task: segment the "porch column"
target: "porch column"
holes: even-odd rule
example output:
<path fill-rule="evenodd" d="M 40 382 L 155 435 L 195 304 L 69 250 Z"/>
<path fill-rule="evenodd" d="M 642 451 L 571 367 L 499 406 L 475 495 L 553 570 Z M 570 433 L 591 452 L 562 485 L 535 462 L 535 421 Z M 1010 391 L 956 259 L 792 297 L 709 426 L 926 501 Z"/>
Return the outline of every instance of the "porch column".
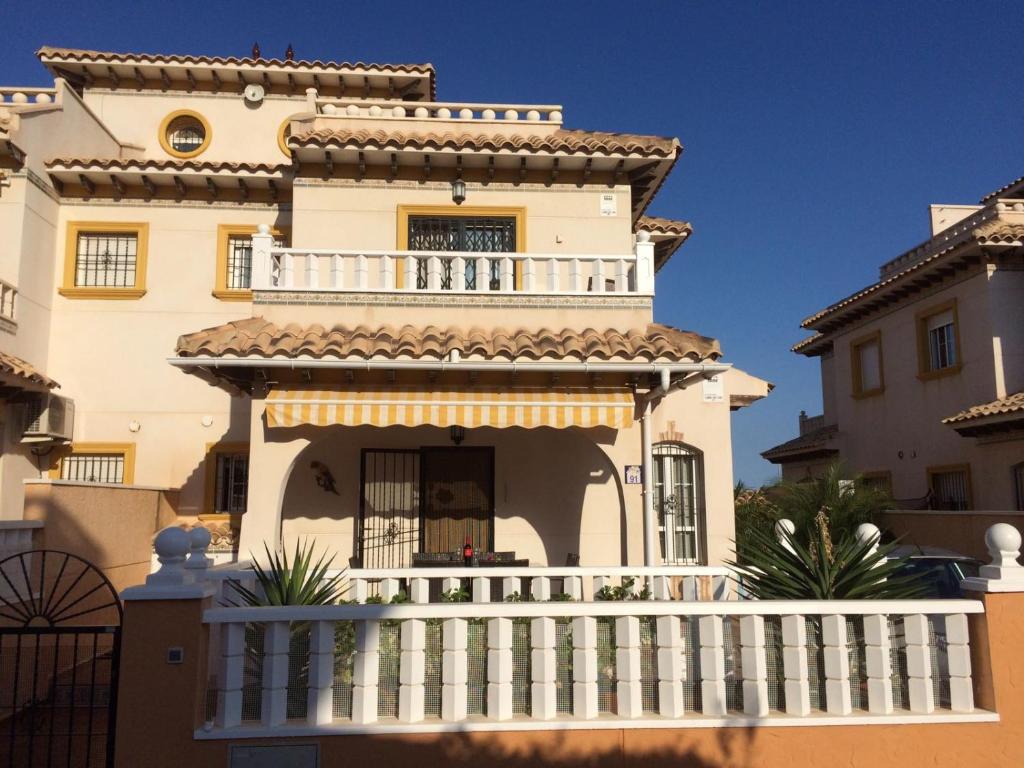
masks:
<path fill-rule="evenodd" d="M 304 438 L 290 440 L 286 442 L 275 442 L 270 439 L 270 431 L 264 424 L 264 394 L 254 394 L 251 403 L 247 511 L 242 517 L 238 556 L 240 561 L 264 557 L 264 542 L 273 553 L 281 547 L 281 521 L 285 489 L 293 465 L 297 456 L 311 442 Z"/>
<path fill-rule="evenodd" d="M 644 566 L 657 566 L 658 555 L 653 490 L 653 450 L 650 421 L 652 408 L 651 403 L 647 402 L 640 418 L 642 449 L 642 479 Z"/>

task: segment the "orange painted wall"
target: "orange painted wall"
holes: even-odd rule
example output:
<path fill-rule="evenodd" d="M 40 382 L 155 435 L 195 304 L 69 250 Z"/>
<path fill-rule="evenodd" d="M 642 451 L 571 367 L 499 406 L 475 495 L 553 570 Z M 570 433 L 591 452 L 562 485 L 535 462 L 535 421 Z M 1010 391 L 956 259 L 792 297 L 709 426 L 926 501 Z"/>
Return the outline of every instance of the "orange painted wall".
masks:
<path fill-rule="evenodd" d="M 346 736 L 296 740 L 320 745 L 322 766 L 371 765 L 375 768 L 406 768 L 410 765 L 477 768 L 481 766 L 589 768 L 631 766 L 686 768 L 734 768 L 846 766 L 857 768 L 892 766 L 907 768 L 1016 766 L 1024 764 L 1024 594 L 985 595 L 987 618 L 972 625 L 978 705 L 991 705 L 991 681 L 1001 722 L 978 724 L 720 728 L 572 731 Z M 196 602 L 129 603 L 126 611 L 117 758 L 117 768 L 178 768 L 225 768 L 230 741 L 194 741 L 192 732 L 205 651 L 205 634 L 198 623 L 201 612 Z M 186 663 L 177 667 L 164 664 L 166 646 L 179 644 L 186 648 Z"/>

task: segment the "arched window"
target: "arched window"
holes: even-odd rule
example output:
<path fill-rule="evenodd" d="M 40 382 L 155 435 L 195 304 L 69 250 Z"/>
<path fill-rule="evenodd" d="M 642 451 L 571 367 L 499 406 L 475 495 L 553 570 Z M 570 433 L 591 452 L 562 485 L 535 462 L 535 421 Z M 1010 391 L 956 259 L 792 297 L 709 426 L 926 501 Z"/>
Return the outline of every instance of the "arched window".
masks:
<path fill-rule="evenodd" d="M 664 562 L 668 564 L 700 564 L 703 556 L 703 521 L 704 501 L 702 459 L 700 452 L 690 447 L 677 443 L 658 443 L 653 448 L 654 505 L 658 519 L 660 544 Z"/>

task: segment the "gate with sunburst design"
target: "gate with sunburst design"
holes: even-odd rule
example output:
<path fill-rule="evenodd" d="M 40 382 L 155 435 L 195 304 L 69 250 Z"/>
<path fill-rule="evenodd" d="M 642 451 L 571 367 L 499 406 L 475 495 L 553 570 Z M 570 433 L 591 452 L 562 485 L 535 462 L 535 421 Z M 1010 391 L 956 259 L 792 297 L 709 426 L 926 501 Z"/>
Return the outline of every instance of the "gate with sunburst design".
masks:
<path fill-rule="evenodd" d="M 0 562 L 0 766 L 7 768 L 108 768 L 113 765 L 114 733 L 122 608 L 117 593 L 106 576 L 93 565 L 70 553 L 51 550 L 36 550 L 15 555 Z"/>

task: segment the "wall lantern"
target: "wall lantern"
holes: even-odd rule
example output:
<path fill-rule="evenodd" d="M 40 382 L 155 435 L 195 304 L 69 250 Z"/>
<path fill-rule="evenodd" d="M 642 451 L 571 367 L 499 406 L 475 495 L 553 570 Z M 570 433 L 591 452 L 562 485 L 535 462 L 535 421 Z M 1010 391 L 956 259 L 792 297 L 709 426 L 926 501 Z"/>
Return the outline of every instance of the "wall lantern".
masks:
<path fill-rule="evenodd" d="M 464 440 L 466 435 L 466 431 L 464 427 L 456 425 L 450 426 L 450 438 L 456 446 L 460 445 Z"/>
<path fill-rule="evenodd" d="M 457 205 L 461 205 L 466 199 L 466 182 L 459 177 L 452 182 L 452 200 Z"/>

